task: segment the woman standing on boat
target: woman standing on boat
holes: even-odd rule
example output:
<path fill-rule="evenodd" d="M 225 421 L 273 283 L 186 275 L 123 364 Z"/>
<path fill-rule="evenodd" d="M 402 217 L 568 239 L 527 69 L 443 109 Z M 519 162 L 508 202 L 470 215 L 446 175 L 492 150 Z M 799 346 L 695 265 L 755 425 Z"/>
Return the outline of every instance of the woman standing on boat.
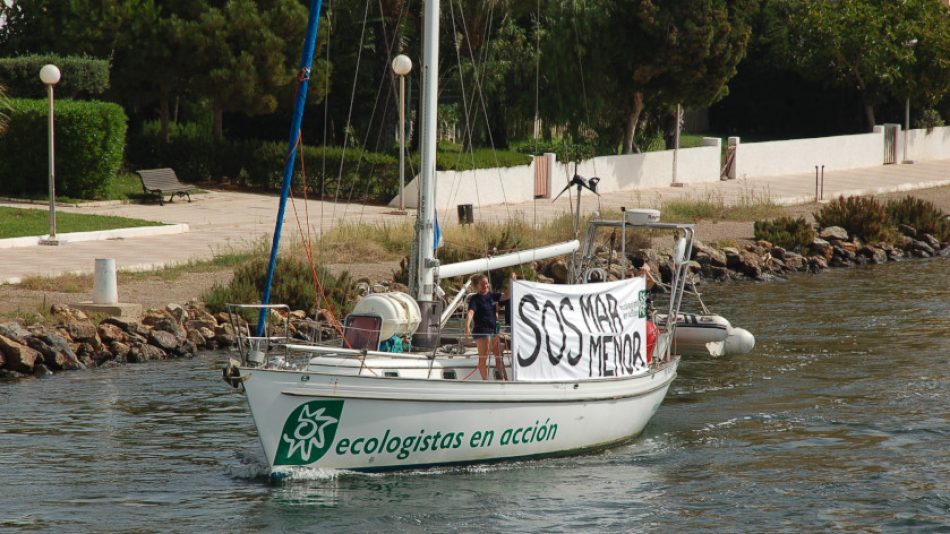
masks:
<path fill-rule="evenodd" d="M 497 304 L 506 296 L 501 293 L 490 291 L 490 283 L 487 275 L 483 274 L 474 275 L 472 282 L 478 292 L 469 299 L 468 311 L 466 317 L 464 331 L 466 338 L 470 335 L 475 339 L 479 356 L 477 367 L 483 381 L 488 379 L 488 371 L 487 364 L 489 348 L 494 352 L 496 368 L 502 380 L 507 380 L 507 374 L 504 365 L 499 340 L 497 336 Z M 474 320 L 474 329 L 471 327 Z"/>

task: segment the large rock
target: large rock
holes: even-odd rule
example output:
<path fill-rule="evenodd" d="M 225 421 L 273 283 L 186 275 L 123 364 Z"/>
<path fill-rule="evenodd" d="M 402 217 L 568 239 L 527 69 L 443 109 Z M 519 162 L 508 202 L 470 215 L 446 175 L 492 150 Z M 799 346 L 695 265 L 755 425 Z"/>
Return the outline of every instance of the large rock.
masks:
<path fill-rule="evenodd" d="M 784 259 L 783 263 L 788 270 L 797 271 L 803 271 L 807 269 L 808 263 L 806 259 L 801 255 L 792 253 L 788 253 Z"/>
<path fill-rule="evenodd" d="M 935 251 L 941 248 L 941 244 L 940 241 L 930 234 L 924 233 L 920 238 L 920 240 L 925 242 Z"/>
<path fill-rule="evenodd" d="M 208 340 L 201 334 L 199 330 L 188 330 L 186 341 L 193 345 L 196 349 L 213 348 L 208 346 Z"/>
<path fill-rule="evenodd" d="M 913 242 L 913 246 L 911 250 L 914 254 L 920 257 L 932 257 L 935 253 L 934 248 L 930 246 L 930 244 L 922 240 L 918 240 Z M 918 254 L 919 252 L 925 254 Z"/>
<path fill-rule="evenodd" d="M 848 247 L 840 246 L 845 243 L 839 243 L 833 246 L 833 258 L 839 258 L 845 262 L 853 262 L 856 257 L 856 249 L 852 249 L 852 247 Z"/>
<path fill-rule="evenodd" d="M 916 240 L 907 236 L 899 236 L 895 241 L 894 245 L 905 252 L 913 250 L 915 241 Z"/>
<path fill-rule="evenodd" d="M 91 342 L 97 338 L 97 330 L 96 326 L 89 322 L 67 322 L 59 327 L 62 329 L 68 334 L 69 338 L 76 342 Z"/>
<path fill-rule="evenodd" d="M 110 350 L 114 355 L 116 360 L 121 361 L 127 361 L 127 357 L 131 350 L 130 345 L 120 342 L 113 342 L 110 346 Z"/>
<path fill-rule="evenodd" d="M 48 367 L 54 370 L 78 370 L 86 367 L 71 348 L 66 340 L 60 336 L 53 334 L 45 334 L 41 336 L 31 336 L 26 340 L 29 347 L 41 353 L 44 361 Z"/>
<path fill-rule="evenodd" d="M 144 344 L 142 345 L 137 345 L 132 347 L 127 357 L 129 362 L 135 363 L 139 363 L 147 361 L 162 360 L 166 358 L 166 353 L 160 348 L 152 345 Z"/>
<path fill-rule="evenodd" d="M 179 343 L 186 338 L 186 331 L 179 323 L 171 318 L 165 318 L 158 321 L 153 325 L 153 332 L 156 330 L 167 332 L 173 335 L 177 339 Z"/>
<path fill-rule="evenodd" d="M 821 255 L 826 261 L 831 259 L 834 255 L 834 247 L 827 241 L 821 238 L 815 238 L 810 246 L 811 255 Z"/>
<path fill-rule="evenodd" d="M 0 324 L 0 334 L 19 343 L 25 343 L 26 339 L 32 335 L 31 332 L 23 328 L 19 323 L 13 322 Z"/>
<path fill-rule="evenodd" d="M 97 328 L 97 333 L 102 341 L 107 344 L 114 342 L 126 342 L 128 339 L 128 334 L 122 329 L 114 324 L 106 323 L 101 323 Z"/>
<path fill-rule="evenodd" d="M 236 344 L 237 340 L 237 337 L 233 327 L 229 324 L 224 324 L 215 328 L 215 341 L 219 347 L 224 348 L 230 347 Z"/>
<path fill-rule="evenodd" d="M 177 352 L 181 343 L 177 337 L 173 334 L 164 330 L 154 329 L 151 333 L 148 340 L 150 345 L 153 345 L 161 349 L 167 353 L 170 352 Z"/>
<path fill-rule="evenodd" d="M 887 252 L 881 248 L 874 247 L 866 245 L 858 250 L 857 254 L 862 257 L 867 258 L 871 263 L 879 264 L 886 263 L 888 258 Z"/>
<path fill-rule="evenodd" d="M 821 230 L 819 237 L 825 240 L 847 241 L 849 236 L 846 230 L 839 226 L 830 226 Z"/>
<path fill-rule="evenodd" d="M 203 329 L 212 330 L 218 325 L 210 315 L 210 320 L 206 318 L 190 319 L 184 323 L 185 328 L 190 331 L 193 330 L 199 330 Z"/>
<path fill-rule="evenodd" d="M 0 335 L 0 351 L 4 356 L 6 368 L 19 373 L 33 374 L 35 365 L 43 362 L 43 357 L 40 352 L 5 336 Z"/>
<path fill-rule="evenodd" d="M 917 231 L 915 227 L 905 224 L 899 224 L 898 229 L 903 235 L 912 238 L 917 238 Z"/>
<path fill-rule="evenodd" d="M 760 279 L 762 274 L 762 265 L 757 255 L 748 251 L 741 251 L 739 255 L 739 268 L 738 270 L 748 277 L 755 279 Z"/>
<path fill-rule="evenodd" d="M 189 314 L 187 310 L 183 307 L 177 304 L 171 303 L 165 306 L 165 310 L 169 316 L 180 324 L 189 319 Z"/>
<path fill-rule="evenodd" d="M 715 267 L 725 267 L 727 266 L 725 254 L 713 247 L 708 246 L 698 240 L 694 240 L 693 245 L 693 257 L 701 264 L 708 264 Z"/>
<path fill-rule="evenodd" d="M 119 317 L 109 317 L 103 321 L 103 323 L 112 324 L 117 326 L 130 335 L 130 337 L 134 337 L 133 335 L 144 337 L 148 336 L 151 329 L 135 320 L 124 319 Z"/>
<path fill-rule="evenodd" d="M 808 257 L 808 267 L 810 271 L 815 272 L 819 272 L 828 268 L 828 263 L 824 256 L 816 255 Z"/>

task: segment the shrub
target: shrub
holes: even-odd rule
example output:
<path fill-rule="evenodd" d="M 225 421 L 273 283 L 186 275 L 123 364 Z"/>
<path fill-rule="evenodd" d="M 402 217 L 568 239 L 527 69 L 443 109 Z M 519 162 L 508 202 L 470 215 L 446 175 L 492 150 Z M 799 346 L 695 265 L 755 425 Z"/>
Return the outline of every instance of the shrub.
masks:
<path fill-rule="evenodd" d="M 438 151 L 436 155 L 436 169 L 461 171 L 477 169 L 526 165 L 531 162 L 531 158 L 525 154 L 520 152 L 496 150 L 485 148 L 471 150 L 453 149 Z M 419 169 L 419 155 L 412 157 L 413 168 Z"/>
<path fill-rule="evenodd" d="M 919 232 L 929 233 L 942 241 L 950 240 L 950 219 L 931 202 L 916 198 L 909 195 L 899 200 L 887 201 L 886 208 L 891 224 L 896 225 L 903 224 L 911 226 Z"/>
<path fill-rule="evenodd" d="M 56 193 L 73 198 L 85 199 L 100 198 L 122 165 L 127 120 L 122 108 L 116 104 L 96 101 L 81 101 L 59 100 L 55 109 L 56 159 Z M 47 100 L 14 99 L 6 134 L 0 140 L 0 191 L 14 195 L 42 195 L 48 191 L 48 104 Z"/>
<path fill-rule="evenodd" d="M 307 262 L 296 257 L 280 257 L 277 263 L 272 284 L 270 301 L 274 303 L 287 304 L 293 311 L 298 309 L 313 312 L 316 305 L 315 286 L 311 269 Z M 232 280 L 226 287 L 216 284 L 201 297 L 212 314 L 224 310 L 227 303 L 255 303 L 260 301 L 264 289 L 268 262 L 267 258 L 259 258 L 244 264 L 236 269 Z M 317 275 L 329 303 L 321 305 L 332 310 L 340 318 L 351 310 L 357 299 L 356 285 L 347 272 L 334 275 L 323 267 L 317 267 Z"/>
<path fill-rule="evenodd" d="M 512 150 L 525 154 L 536 155 L 547 153 L 555 153 L 558 161 L 563 162 L 581 161 L 593 158 L 601 152 L 593 142 L 587 141 L 576 142 L 569 136 L 563 138 L 553 139 L 525 140 L 511 143 Z"/>
<path fill-rule="evenodd" d="M 45 88 L 38 78 L 40 69 L 47 64 L 54 64 L 61 70 L 62 78 L 55 88 L 56 98 L 85 98 L 103 94 L 109 87 L 109 60 L 84 57 L 48 55 L 28 55 L 24 56 L 0 58 L 0 79 L 7 85 L 10 96 L 25 98 L 39 98 L 45 94 Z"/>
<path fill-rule="evenodd" d="M 168 142 L 161 139 L 157 122 L 147 122 L 141 131 L 130 137 L 129 163 L 132 168 L 171 167 L 185 180 L 229 182 L 261 190 L 278 191 L 282 184 L 287 145 L 283 142 L 212 140 L 210 125 L 195 123 L 171 126 Z M 390 154 L 369 152 L 355 147 L 306 146 L 296 159 L 293 183 L 300 184 L 302 159 L 311 196 L 322 194 L 327 198 L 337 198 L 348 201 L 374 201 L 389 202 L 399 191 L 399 170 L 397 157 Z M 443 149 L 437 153 L 436 170 L 463 170 L 528 164 L 531 159 L 520 153 L 482 149 L 467 153 L 456 146 Z M 407 165 L 408 181 L 419 167 L 419 155 L 413 155 Z"/>
<path fill-rule="evenodd" d="M 145 168 L 168 167 L 174 168 L 183 181 L 217 181 L 238 180 L 241 176 L 242 163 L 248 151 L 253 149 L 248 142 L 214 141 L 210 124 L 197 123 L 171 124 L 169 141 L 164 141 L 161 137 L 158 122 L 150 122 L 145 124 L 140 132 L 130 136 L 128 156 L 129 167 L 134 169 Z"/>
<path fill-rule="evenodd" d="M 842 227 L 851 235 L 855 235 L 867 242 L 887 241 L 895 234 L 895 229 L 891 224 L 885 206 L 872 197 L 858 197 L 854 196 L 846 198 L 842 196 L 830 202 L 824 206 L 814 215 L 815 219 L 821 227 L 838 226 Z"/>
<path fill-rule="evenodd" d="M 926 109 L 921 113 L 921 117 L 916 122 L 916 128 L 925 128 L 928 134 L 932 132 L 934 128 L 945 126 L 945 122 L 938 111 L 934 109 Z"/>
<path fill-rule="evenodd" d="M 800 251 L 812 243 L 815 237 L 815 231 L 811 224 L 807 223 L 803 217 L 795 219 L 786 216 L 772 220 L 754 221 L 754 236 L 756 240 L 765 240 L 784 248 L 795 251 Z"/>

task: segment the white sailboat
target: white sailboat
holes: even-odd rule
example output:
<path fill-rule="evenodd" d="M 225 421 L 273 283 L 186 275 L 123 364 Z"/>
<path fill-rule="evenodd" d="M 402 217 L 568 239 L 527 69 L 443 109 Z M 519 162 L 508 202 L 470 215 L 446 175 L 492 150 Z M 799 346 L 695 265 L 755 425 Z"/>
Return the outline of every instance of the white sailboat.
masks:
<path fill-rule="evenodd" d="M 267 461 L 276 477 L 299 466 L 370 471 L 484 462 L 567 454 L 610 446 L 638 436 L 658 409 L 676 375 L 679 358 L 670 352 L 676 323 L 663 324 L 655 344 L 648 343 L 645 281 L 641 277 L 606 283 L 551 285 L 520 281 L 513 283 L 511 347 L 504 360 L 510 380 L 482 379 L 476 371 L 477 353 L 446 335 L 442 327 L 463 296 L 460 292 L 447 306 L 436 294 L 438 280 L 575 252 L 578 241 L 475 261 L 440 266 L 434 255 L 433 179 L 435 174 L 438 1 L 425 3 L 420 199 L 411 269 L 412 294 L 373 294 L 346 319 L 343 343 L 331 347 L 293 342 L 287 335 L 275 337 L 275 305 L 253 305 L 234 306 L 234 310 L 259 308 L 261 318 L 255 335 L 245 330 L 241 337 L 241 358 L 225 368 L 225 380 L 245 392 Z M 693 235 L 693 225 L 662 224 L 636 210 L 625 213 L 619 225 L 675 230 L 677 239 L 674 279 L 667 317 L 677 317 Z M 409 352 L 379 350 L 392 338 L 412 343 Z M 272 257 L 275 261 L 281 219 L 279 215 Z M 311 5 L 311 28 L 320 5 Z M 303 355 L 302 363 L 291 363 L 293 355 Z M 310 68 L 305 46 L 304 68 Z M 308 30 L 311 57 L 313 37 Z"/>

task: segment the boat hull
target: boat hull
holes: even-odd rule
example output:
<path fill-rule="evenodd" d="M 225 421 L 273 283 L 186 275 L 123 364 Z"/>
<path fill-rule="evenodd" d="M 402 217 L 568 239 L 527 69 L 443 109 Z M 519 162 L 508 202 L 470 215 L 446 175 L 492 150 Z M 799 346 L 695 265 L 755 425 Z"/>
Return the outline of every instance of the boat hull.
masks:
<path fill-rule="evenodd" d="M 480 463 L 527 457 L 552 456 L 603 447 L 635 437 L 642 431 L 660 405 L 676 375 L 677 360 L 637 377 L 590 381 L 530 383 L 508 382 L 468 382 L 334 375 L 309 372 L 240 368 L 246 393 L 264 451 L 273 472 L 292 471 L 295 466 L 371 471 L 451 464 Z"/>

